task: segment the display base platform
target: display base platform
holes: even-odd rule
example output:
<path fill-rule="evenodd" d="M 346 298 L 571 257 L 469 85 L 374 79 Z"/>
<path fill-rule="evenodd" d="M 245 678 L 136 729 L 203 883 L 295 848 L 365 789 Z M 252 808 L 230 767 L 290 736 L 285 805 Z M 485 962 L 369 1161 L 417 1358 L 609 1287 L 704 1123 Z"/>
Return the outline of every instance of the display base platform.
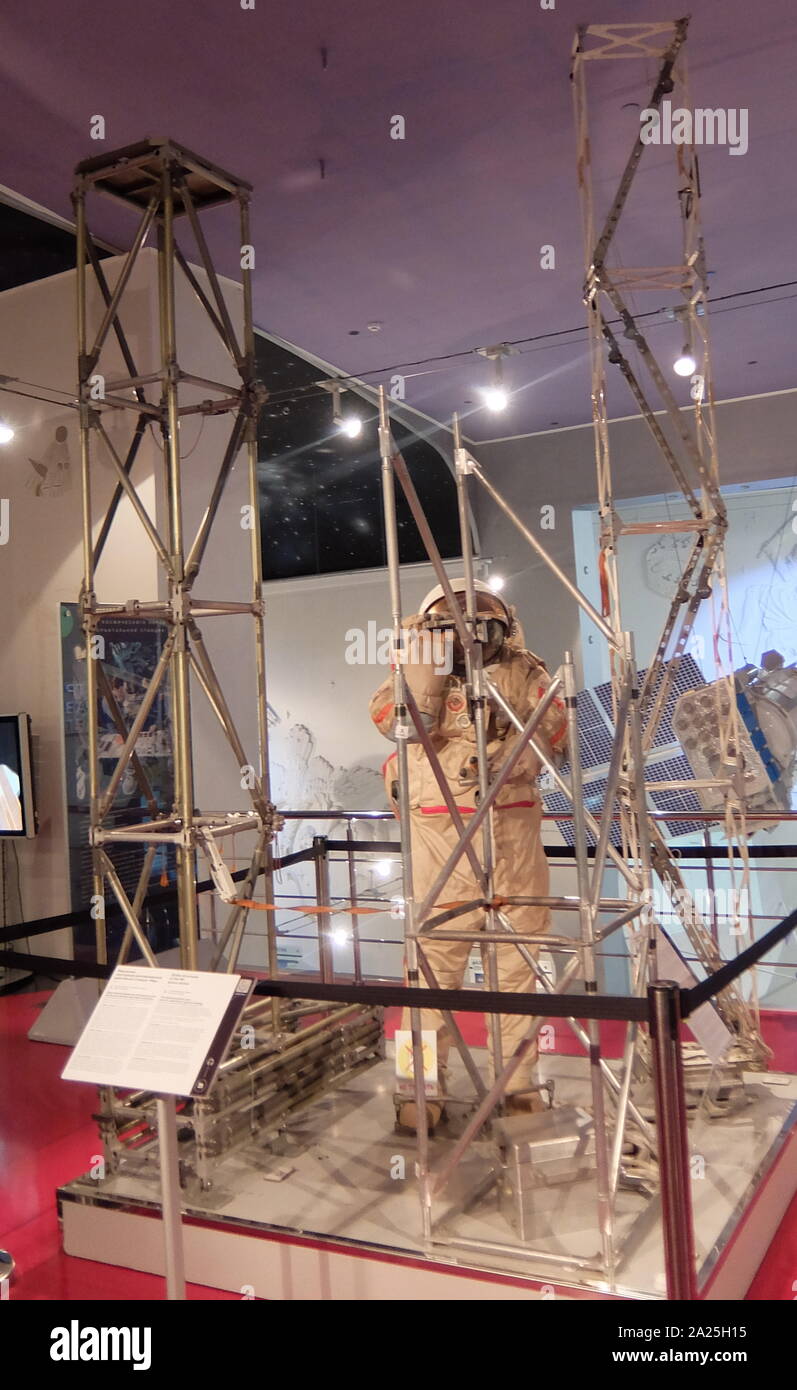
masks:
<path fill-rule="evenodd" d="M 628 1189 L 619 1192 L 616 1213 L 617 1264 L 612 1280 L 600 1269 L 595 1175 L 547 1186 L 527 1207 L 523 1242 L 499 1189 L 498 1147 L 486 1134 L 472 1145 L 434 1209 L 432 1244 L 424 1248 L 415 1172 L 416 1141 L 394 1131 L 392 1062 L 388 1060 L 294 1115 L 276 1147 L 256 1140 L 223 1161 L 209 1192 L 186 1191 L 184 1228 L 187 1280 L 266 1299 L 492 1299 L 577 1298 L 663 1299 L 665 1294 L 659 1198 Z M 700 1297 L 742 1300 L 797 1187 L 797 1078 L 783 1074 L 747 1074 L 744 1106 L 720 1118 L 696 1117 L 690 1129 Z M 64 1248 L 67 1254 L 152 1273 L 164 1273 L 156 1158 L 151 1170 L 122 1171 L 101 1182 L 84 1175 L 58 1190 Z M 589 1107 L 588 1067 L 585 1059 L 560 1057 L 545 1059 L 543 1074 L 554 1080 L 556 1105 Z M 452 1107 L 452 1119 L 440 1126 L 430 1144 L 433 1169 L 442 1166 L 464 1124 L 468 1111 Z M 464 1077 L 455 1071 L 452 1093 L 466 1095 Z"/>

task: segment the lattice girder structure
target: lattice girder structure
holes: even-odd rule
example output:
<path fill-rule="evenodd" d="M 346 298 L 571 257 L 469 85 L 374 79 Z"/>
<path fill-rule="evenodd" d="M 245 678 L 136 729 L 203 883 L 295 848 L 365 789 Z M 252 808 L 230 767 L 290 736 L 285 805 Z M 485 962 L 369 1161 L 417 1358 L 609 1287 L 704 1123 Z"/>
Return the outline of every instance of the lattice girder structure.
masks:
<path fill-rule="evenodd" d="M 423 948 L 432 933 L 481 944 L 488 987 L 497 943 L 511 943 L 531 966 L 543 992 L 566 996 L 579 981 L 587 995 L 597 990 L 597 954 L 612 932 L 625 930 L 630 953 L 631 993 L 640 997 L 658 977 L 659 925 L 652 910 L 654 874 L 673 891 L 694 955 L 709 973 L 722 961 L 686 890 L 675 859 L 648 810 L 644 765 L 698 609 L 716 583 L 723 594 L 722 619 L 727 620 L 722 556 L 727 519 L 719 487 L 705 309 L 705 270 L 698 221 L 699 190 L 693 149 L 679 155 L 679 207 L 683 229 L 679 264 L 613 271 L 605 260 L 644 147 L 636 142 L 605 224 L 595 236 L 583 64 L 599 58 L 655 58 L 660 69 L 650 104 L 655 107 L 682 77 L 681 57 L 687 23 L 592 27 L 578 31 L 573 70 L 587 254 L 585 290 L 592 352 L 594 425 L 601 533 L 602 612 L 583 594 L 489 480 L 479 462 L 463 445 L 457 419 L 452 426 L 467 604 L 461 613 L 404 461 L 391 438 L 384 389 L 380 394 L 380 446 L 394 644 L 400 654 L 403 642 L 395 489 L 401 487 L 445 596 L 464 652 L 469 706 L 473 711 L 479 770 L 478 808 L 463 824 L 403 672 L 401 657 L 394 662 L 394 707 L 408 984 L 437 984 Z M 491 498 L 585 614 L 608 649 L 612 676 L 613 734 L 602 817 L 597 817 L 584 805 L 574 663 L 568 652 L 548 691 L 565 694 L 570 732 L 570 775 L 565 775 L 536 736 L 539 709 L 524 724 L 482 667 L 470 542 L 468 486 L 471 480 Z M 530 746 L 572 809 L 578 891 L 575 896 L 495 899 L 491 881 L 490 826 L 495 800 L 510 762 L 491 775 L 481 724 L 488 700 L 499 706 L 518 732 L 517 753 Z M 617 1200 L 621 1185 L 650 1193 L 656 1189 L 657 1132 L 649 1107 L 636 1093 L 636 1082 L 649 1074 L 645 1034 L 630 1022 L 619 1068 L 602 1057 L 597 1021 L 580 1024 L 576 994 L 568 1024 L 588 1055 L 594 1132 L 600 1250 L 583 1264 L 613 1279 L 623 1250 L 617 1227 Z M 649 430 L 684 499 L 685 517 L 663 526 L 623 525 L 614 506 L 603 356 L 607 347 L 625 376 Z M 544 1020 L 537 1016 L 514 1056 L 502 1059 L 493 1015 L 492 1074 L 485 1085 L 453 1020 L 449 1027 L 473 1085 L 475 1108 L 448 1156 L 434 1168 L 429 1148 L 420 1011 L 410 1010 L 418 1129 L 418 1171 L 424 1241 L 478 1248 L 478 1240 L 460 1239 L 433 1218 L 433 1205 L 496 1109 Z M 684 530 L 695 540 L 644 683 L 638 680 L 633 638 L 623 627 L 617 566 L 620 537 L 649 529 Z M 624 299 L 633 289 L 678 289 L 694 341 L 700 344 L 703 390 L 696 400 L 694 428 L 684 416 Z M 421 742 L 460 840 L 422 902 L 414 897 L 407 748 L 409 737 Z M 722 1063 L 692 1069 L 699 1089 L 767 1062 L 754 1011 L 733 985 L 715 1003 L 729 1041 Z M 578 913 L 576 936 L 545 935 L 546 948 L 567 958 L 554 987 L 501 907 L 518 901 Z M 725 829 L 744 853 L 746 842 L 737 731 L 729 711 L 724 743 L 734 764 L 723 784 L 727 794 Z M 633 338 L 669 418 L 674 439 L 665 436 L 644 388 L 601 309 L 604 298 L 621 319 L 625 335 Z M 451 871 L 467 855 L 484 896 L 474 902 L 440 906 Z M 481 908 L 485 931 L 463 932 L 455 919 Z M 606 869 L 617 871 L 624 897 L 605 897 L 602 883 Z M 557 1256 L 528 1248 L 523 1252 L 544 1261 Z M 637 1157 L 628 1162 L 629 1139 Z"/>
<path fill-rule="evenodd" d="M 73 195 L 77 233 L 77 292 L 83 535 L 82 621 L 87 653 L 87 726 L 94 894 L 103 902 L 109 887 L 127 921 L 119 959 L 124 960 L 134 938 L 150 966 L 156 963 L 142 926 L 141 913 L 158 845 L 173 845 L 176 853 L 180 951 L 182 968 L 197 969 L 196 852 L 201 848 L 218 883 L 227 882 L 223 850 L 230 836 L 247 831 L 255 844 L 240 896 L 248 900 L 262 871 L 270 884 L 268 845 L 280 823 L 269 794 L 263 603 L 257 473 L 257 416 L 266 392 L 256 373 L 249 259 L 249 185 L 170 140 L 149 139 L 78 164 Z M 251 566 L 250 595 L 245 599 L 203 599 L 195 593 L 205 555 L 230 475 L 241 448 L 247 456 Z M 166 632 L 161 654 L 133 718 L 128 722 L 116 702 L 101 659 L 91 660 L 100 624 L 106 615 L 127 615 L 161 625 Z M 207 697 L 241 773 L 247 767 L 250 811 L 201 811 L 195 804 L 191 724 L 191 675 Z M 96 590 L 96 570 L 104 549 L 115 544 L 119 507 L 125 497 L 154 549 L 165 598 L 100 602 Z M 200 621 L 237 615 L 251 618 L 255 673 L 250 697 L 258 749 L 247 753 L 201 632 Z M 230 416 L 230 430 L 197 532 L 190 538 L 185 533 L 180 425 L 187 416 Z M 139 373 L 124 327 L 125 297 L 134 268 L 150 231 L 156 231 L 159 364 L 152 372 Z M 229 358 L 236 382 L 208 380 L 179 367 L 175 281 L 178 270 L 186 279 Z M 170 732 L 174 771 L 174 804 L 158 806 L 135 745 L 158 692 L 169 682 Z M 109 286 L 88 225 L 87 203 L 96 192 L 111 198 L 136 215 L 139 223 L 113 289 Z M 242 325 L 237 333 L 204 233 L 203 213 L 226 204 L 234 210 L 233 242 L 242 277 Z M 148 425 L 160 431 L 165 512 L 163 535 L 151 517 L 133 469 Z M 101 789 L 98 748 L 100 699 L 105 701 L 123 744 L 108 786 Z M 108 851 L 121 842 L 146 848 L 136 890 L 131 899 L 115 870 Z M 95 541 L 91 481 L 100 449 L 117 478 Z M 117 790 L 128 767 L 137 781 L 148 815 L 121 825 L 118 813 L 111 818 Z M 235 969 L 248 909 L 233 903 L 213 964 L 217 969 L 228 946 L 226 969 Z M 98 371 L 102 351 L 113 330 L 128 374 L 106 380 Z M 105 425 L 109 413 L 129 413 L 134 427 L 123 459 Z M 181 216 L 189 224 L 206 281 L 203 285 L 176 239 L 175 220 Z M 90 334 L 87 292 L 92 275 L 106 307 L 98 327 Z M 97 917 L 98 960 L 108 960 L 104 918 Z M 268 915 L 269 967 L 277 965 L 274 920 Z"/>
<path fill-rule="evenodd" d="M 667 531 L 694 537 L 640 692 L 641 756 L 651 751 L 699 609 L 711 600 L 715 652 L 731 653 L 731 640 L 724 555 L 727 515 L 720 489 L 708 323 L 706 267 L 700 221 L 700 192 L 697 154 L 692 142 L 673 145 L 681 232 L 680 265 L 668 267 L 621 267 L 608 263 L 620 220 L 646 149 L 640 126 L 614 196 L 597 232 L 588 108 L 587 76 L 590 64 L 607 59 L 656 60 L 657 74 L 644 110 L 660 114 L 662 101 L 669 96 L 678 109 L 690 109 L 685 53 L 688 19 L 668 23 L 583 26 L 576 33 L 571 71 L 577 136 L 577 170 L 582 209 L 586 271 L 583 293 L 588 312 L 600 528 L 600 567 L 605 613 L 615 631 L 623 630 L 617 567 L 622 536 Z M 666 522 L 623 522 L 615 509 L 608 432 L 606 360 L 619 368 L 682 499 L 684 515 Z M 695 359 L 693 421 L 681 408 L 626 298 L 632 293 L 668 287 L 677 290 L 683 300 L 677 312 Z M 630 853 L 648 852 L 652 868 L 670 894 L 694 952 L 708 971 L 721 963 L 713 938 L 697 911 L 659 827 L 649 821 L 646 848 L 640 842 L 640 827 L 626 790 L 618 799 L 623 842 Z M 712 785 L 724 798 L 724 824 L 732 870 L 734 845 L 742 856 L 742 889 L 749 880 L 741 739 L 732 668 L 724 667 L 716 695 L 725 774 Z M 749 1065 L 765 1065 L 767 1054 L 754 1012 L 735 989 L 718 1000 L 724 1018 L 737 1034 Z M 626 355 L 609 315 L 612 309 L 622 325 L 620 336 L 635 346 L 650 382 L 643 382 Z M 621 669 L 615 658 L 612 663 L 615 717 L 619 708 Z M 664 411 L 672 432 L 667 438 L 655 412 Z"/>

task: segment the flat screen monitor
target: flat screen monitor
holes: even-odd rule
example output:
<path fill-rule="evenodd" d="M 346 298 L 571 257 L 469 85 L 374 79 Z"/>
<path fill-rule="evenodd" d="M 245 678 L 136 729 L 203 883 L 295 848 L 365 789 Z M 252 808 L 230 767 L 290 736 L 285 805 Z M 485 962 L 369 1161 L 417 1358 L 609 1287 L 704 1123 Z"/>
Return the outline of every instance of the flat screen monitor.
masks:
<path fill-rule="evenodd" d="M 31 749 L 30 720 L 26 714 L 0 715 L 0 836 L 33 837 L 36 832 Z"/>

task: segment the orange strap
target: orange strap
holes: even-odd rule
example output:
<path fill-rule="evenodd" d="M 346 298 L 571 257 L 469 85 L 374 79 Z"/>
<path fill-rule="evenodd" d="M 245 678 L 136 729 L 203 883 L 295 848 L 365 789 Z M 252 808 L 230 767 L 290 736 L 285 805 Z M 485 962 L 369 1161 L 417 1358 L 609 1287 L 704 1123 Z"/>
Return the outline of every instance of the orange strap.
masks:
<path fill-rule="evenodd" d="M 383 913 L 390 904 L 379 908 L 306 904 L 283 904 L 267 903 L 251 900 L 232 900 L 231 905 L 258 910 L 280 910 L 312 914 L 329 913 L 346 913 L 360 915 L 369 915 Z M 497 895 L 490 901 L 484 900 L 484 906 L 495 909 L 512 904 L 512 900 Z M 463 907 L 472 899 L 447 902 L 435 905 L 436 912 L 454 908 Z"/>
<path fill-rule="evenodd" d="M 606 553 L 602 548 L 598 556 L 598 569 L 600 588 L 602 611 L 603 616 L 609 616 L 610 610 L 609 584 Z"/>

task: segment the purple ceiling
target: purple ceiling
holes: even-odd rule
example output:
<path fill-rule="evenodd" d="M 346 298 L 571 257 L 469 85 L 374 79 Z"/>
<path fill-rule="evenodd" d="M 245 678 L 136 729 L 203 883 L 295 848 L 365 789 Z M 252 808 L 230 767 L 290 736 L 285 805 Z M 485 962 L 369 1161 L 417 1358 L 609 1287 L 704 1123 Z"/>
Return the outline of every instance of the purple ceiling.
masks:
<path fill-rule="evenodd" d="M 245 11 L 237 0 L 138 0 L 134 6 L 97 5 L 95 0 L 43 0 L 0 15 L 0 68 L 4 79 L 1 183 L 67 217 L 73 164 L 103 148 L 89 138 L 90 117 L 104 115 L 108 150 L 152 134 L 167 134 L 254 183 L 256 324 L 354 374 L 581 326 L 583 265 L 568 68 L 574 23 L 669 19 L 668 5 L 612 0 L 544 10 L 533 0 L 401 0 L 301 1 L 258 0 Z M 749 151 L 740 157 L 719 146 L 702 151 L 703 217 L 713 296 L 726 296 L 796 279 L 797 12 L 791 0 L 693 0 L 688 49 L 694 104 L 749 110 Z M 585 335 L 579 332 L 526 347 L 507 364 L 507 380 L 516 392 L 509 412 L 495 417 L 476 405 L 488 368 L 478 356 L 406 369 L 406 401 L 441 421 L 461 410 L 475 440 L 583 422 L 590 417 Z M 794 387 L 794 288 L 723 301 L 712 323 L 717 398 Z M 608 196 L 626 158 L 638 117 L 632 101 L 645 105 L 653 64 L 643 82 L 639 63 L 596 63 L 594 148 Z M 656 199 L 674 187 L 664 151 L 648 150 L 639 192 L 617 241 L 624 265 L 674 259 Z M 94 233 L 127 245 L 133 219 L 104 200 L 95 200 Z M 650 340 L 666 362 L 678 346 L 671 324 L 651 328 Z M 623 387 L 612 380 L 611 414 L 635 413 Z M 539 247 L 556 247 L 556 270 L 539 269 Z M 405 117 L 405 140 L 390 139 L 390 117 Z M 661 295 L 636 304 L 639 311 L 669 302 Z"/>

